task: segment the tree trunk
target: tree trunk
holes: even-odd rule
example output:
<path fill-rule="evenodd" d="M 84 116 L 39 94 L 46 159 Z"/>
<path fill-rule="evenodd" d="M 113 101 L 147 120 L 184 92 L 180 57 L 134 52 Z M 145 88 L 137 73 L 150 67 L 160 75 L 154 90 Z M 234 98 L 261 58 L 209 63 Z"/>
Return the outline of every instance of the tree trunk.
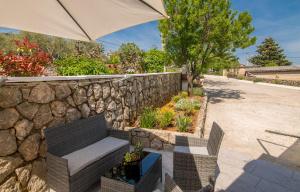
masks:
<path fill-rule="evenodd" d="M 193 62 L 190 61 L 187 65 L 187 72 L 188 88 L 188 95 L 191 96 L 192 96 L 193 84 L 194 76 L 194 72 L 195 68 L 193 67 L 195 67 Z"/>
<path fill-rule="evenodd" d="M 193 84 L 193 75 L 191 71 L 188 71 L 187 75 L 188 85 L 188 95 L 191 96 L 192 96 Z"/>

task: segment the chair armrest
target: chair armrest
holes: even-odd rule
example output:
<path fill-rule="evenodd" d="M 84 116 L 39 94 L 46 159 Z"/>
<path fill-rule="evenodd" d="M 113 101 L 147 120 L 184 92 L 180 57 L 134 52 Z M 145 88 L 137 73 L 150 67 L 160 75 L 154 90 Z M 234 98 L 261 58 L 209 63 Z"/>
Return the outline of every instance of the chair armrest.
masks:
<path fill-rule="evenodd" d="M 46 157 L 48 158 L 46 159 L 47 165 L 47 180 L 48 186 L 52 189 L 56 191 L 69 191 L 69 175 L 68 164 L 68 160 L 62 158 L 54 155 L 48 152 Z"/>
<path fill-rule="evenodd" d="M 109 136 L 110 136 L 121 139 L 128 140 L 128 141 L 130 140 L 130 136 L 129 131 L 120 130 L 110 129 L 109 132 Z"/>
<path fill-rule="evenodd" d="M 176 136 L 175 143 L 176 146 L 191 146 L 206 147 L 207 145 L 207 140 L 196 137 L 179 136 Z"/>

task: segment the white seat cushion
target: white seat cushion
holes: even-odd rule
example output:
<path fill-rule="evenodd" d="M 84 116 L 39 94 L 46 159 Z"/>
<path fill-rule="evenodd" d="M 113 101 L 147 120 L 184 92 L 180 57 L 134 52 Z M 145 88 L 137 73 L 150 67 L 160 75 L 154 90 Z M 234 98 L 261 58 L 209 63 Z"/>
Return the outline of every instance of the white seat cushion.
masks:
<path fill-rule="evenodd" d="M 115 151 L 128 144 L 130 143 L 128 141 L 112 137 L 107 137 L 97 142 L 79 150 L 73 152 L 62 157 L 63 158 L 68 160 L 68 166 L 70 173 L 70 175 L 73 175 L 79 171 L 83 169 L 89 165 L 105 156 L 110 153 Z"/>
<path fill-rule="evenodd" d="M 208 151 L 206 147 L 188 146 L 175 146 L 174 151 L 176 152 L 185 153 L 192 154 L 205 155 L 209 155 Z"/>

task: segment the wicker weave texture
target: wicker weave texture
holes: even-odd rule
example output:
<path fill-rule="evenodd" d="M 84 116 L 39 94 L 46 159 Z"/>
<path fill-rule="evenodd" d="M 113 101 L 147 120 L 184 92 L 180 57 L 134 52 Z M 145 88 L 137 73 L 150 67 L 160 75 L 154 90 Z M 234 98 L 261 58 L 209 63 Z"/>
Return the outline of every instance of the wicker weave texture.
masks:
<path fill-rule="evenodd" d="M 122 192 L 120 191 L 129 192 L 135 192 L 135 187 L 136 186 L 132 185 L 122 182 L 113 180 L 105 177 L 101 177 L 101 192 Z"/>
<path fill-rule="evenodd" d="M 210 136 L 208 141 L 198 138 L 176 137 L 176 146 L 199 146 L 204 147 L 205 145 L 208 149 L 209 155 L 201 155 L 197 154 L 187 153 L 174 152 L 174 156 L 173 160 L 174 165 L 173 172 L 174 180 L 182 190 L 187 191 L 200 190 L 204 186 L 210 185 L 211 183 L 215 181 L 217 165 L 217 157 L 219 150 L 224 134 L 221 128 L 215 123 L 214 124 L 211 131 Z"/>
<path fill-rule="evenodd" d="M 98 182 L 101 176 L 107 171 L 116 165 L 121 162 L 126 152 L 130 151 L 130 146 L 128 144 L 96 161 L 78 172 L 74 175 L 70 176 L 68 168 L 68 161 L 60 157 L 62 156 L 92 144 L 108 136 L 109 133 L 112 133 L 112 136 L 120 138 L 128 138 L 128 132 L 115 130 L 111 131 L 108 128 L 103 114 L 96 116 L 73 122 L 66 125 L 53 128 L 47 128 L 45 132 L 48 147 L 47 160 L 48 171 L 47 173 L 48 181 L 47 181 L 50 188 L 58 192 L 84 192 L 90 188 L 94 184 Z"/>
<path fill-rule="evenodd" d="M 45 129 L 45 135 L 47 142 L 48 152 L 57 156 L 63 156 L 77 150 L 81 149 L 102 139 L 108 136 L 108 129 L 104 115 L 104 114 L 99 115 L 75 121 L 62 126 L 54 127 Z"/>
<path fill-rule="evenodd" d="M 58 192 L 69 192 L 70 190 L 69 181 L 69 177 L 68 164 L 67 160 L 56 156 L 49 153 L 47 153 L 47 162 L 46 160 L 47 166 L 47 183 L 50 188 Z"/>
<path fill-rule="evenodd" d="M 213 122 L 212 128 L 210 134 L 207 146 L 208 152 L 212 155 L 218 156 L 218 154 L 221 144 L 224 134 L 224 133 L 220 126 L 215 122 Z"/>
<path fill-rule="evenodd" d="M 180 188 L 170 176 L 166 173 L 165 176 L 165 181 L 164 192 L 183 192 Z"/>
<path fill-rule="evenodd" d="M 110 129 L 109 130 L 109 135 L 116 138 L 123 139 L 129 141 L 130 139 L 130 135 L 129 131 L 120 130 Z"/>
<path fill-rule="evenodd" d="M 175 141 L 175 145 L 178 146 L 191 146 L 206 147 L 207 145 L 207 140 L 201 139 L 202 138 L 192 137 L 180 136 L 176 136 Z"/>
<path fill-rule="evenodd" d="M 129 144 L 125 146 L 114 152 L 109 154 L 80 171 L 73 176 L 69 176 L 68 165 L 66 160 L 62 158 L 53 155 L 49 153 L 47 155 L 47 160 L 48 170 L 47 174 L 48 178 L 48 183 L 49 187 L 57 192 L 84 192 L 88 190 L 92 186 L 99 181 L 99 180 L 104 173 L 121 162 L 126 152 L 129 152 Z"/>

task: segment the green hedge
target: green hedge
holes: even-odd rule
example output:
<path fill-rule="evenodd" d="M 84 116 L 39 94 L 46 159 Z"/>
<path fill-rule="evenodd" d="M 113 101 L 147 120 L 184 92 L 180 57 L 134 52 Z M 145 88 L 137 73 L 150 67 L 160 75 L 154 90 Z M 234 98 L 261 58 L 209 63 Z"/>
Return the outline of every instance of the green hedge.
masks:
<path fill-rule="evenodd" d="M 95 75 L 106 74 L 110 74 L 112 73 L 106 65 L 99 59 L 95 58 L 91 58 L 83 56 L 72 56 L 57 60 L 55 62 L 58 74 L 63 76 L 84 75 Z"/>

